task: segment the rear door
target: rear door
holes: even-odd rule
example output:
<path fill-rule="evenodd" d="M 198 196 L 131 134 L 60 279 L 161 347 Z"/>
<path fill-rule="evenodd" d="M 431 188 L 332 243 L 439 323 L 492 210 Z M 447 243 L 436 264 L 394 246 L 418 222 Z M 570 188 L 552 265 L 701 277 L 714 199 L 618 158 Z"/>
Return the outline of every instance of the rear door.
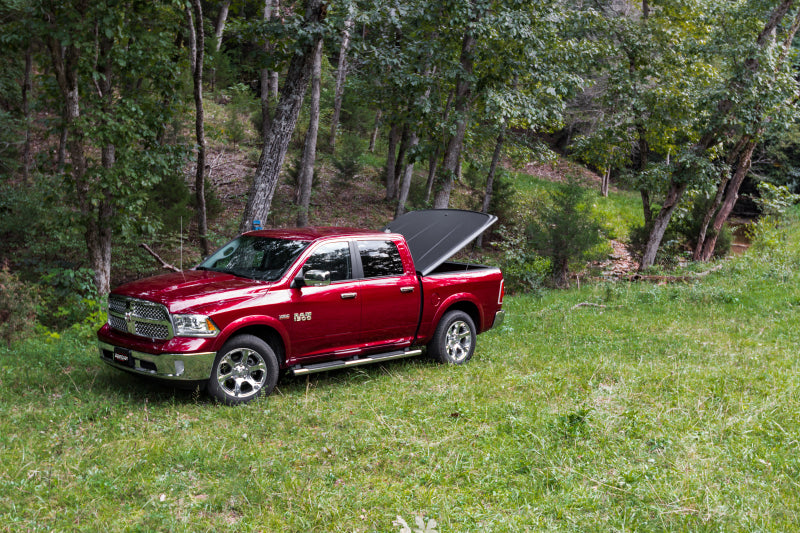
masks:
<path fill-rule="evenodd" d="M 361 321 L 361 297 L 359 293 L 360 282 L 354 276 L 354 266 L 349 240 L 319 244 L 312 252 L 301 269 L 304 273 L 310 270 L 320 270 L 330 272 L 331 285 L 315 287 L 309 286 L 291 289 L 290 315 L 288 319 L 293 351 L 299 357 L 307 358 L 324 357 L 342 357 L 358 352 L 359 332 Z"/>
<path fill-rule="evenodd" d="M 418 323 L 421 301 L 420 291 L 412 262 L 408 260 L 404 262 L 397 243 L 391 240 L 373 240 L 356 240 L 357 256 L 363 276 L 360 292 L 362 307 L 362 342 L 366 350 L 403 347 L 411 343 L 415 335 Z M 410 257 L 407 251 L 405 257 Z"/>

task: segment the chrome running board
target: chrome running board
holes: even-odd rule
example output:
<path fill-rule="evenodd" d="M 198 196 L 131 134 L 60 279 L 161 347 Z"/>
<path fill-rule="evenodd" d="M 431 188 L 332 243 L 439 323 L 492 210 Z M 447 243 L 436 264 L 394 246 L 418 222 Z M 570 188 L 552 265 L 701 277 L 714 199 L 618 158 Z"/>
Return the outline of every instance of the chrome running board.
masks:
<path fill-rule="evenodd" d="M 304 365 L 297 365 L 290 368 L 291 372 L 296 376 L 304 375 L 331 370 L 358 366 L 377 363 L 392 360 L 416 356 L 423 354 L 421 349 L 398 351 L 370 355 L 344 360 L 337 360 L 314 364 Z"/>

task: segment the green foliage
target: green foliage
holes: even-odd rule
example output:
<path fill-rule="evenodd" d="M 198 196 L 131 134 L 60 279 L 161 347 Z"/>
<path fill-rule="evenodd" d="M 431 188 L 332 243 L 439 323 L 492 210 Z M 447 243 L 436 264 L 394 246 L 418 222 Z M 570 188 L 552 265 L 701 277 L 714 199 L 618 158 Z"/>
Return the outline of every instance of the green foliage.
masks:
<path fill-rule="evenodd" d="M 545 289 L 548 277 L 552 270 L 550 260 L 540 256 L 527 246 L 527 241 L 524 231 L 514 227 L 506 227 L 502 226 L 497 230 L 500 237 L 496 244 L 500 251 L 498 261 L 504 277 L 506 290 L 512 294 L 524 293 L 539 294 Z"/>
<path fill-rule="evenodd" d="M 38 284 L 40 288 L 41 302 L 38 312 L 38 322 L 49 329 L 61 330 L 80 323 L 87 317 L 99 310 L 98 297 L 94 281 L 94 272 L 87 268 L 52 267 L 40 274 Z"/>
<path fill-rule="evenodd" d="M 336 177 L 336 184 L 340 187 L 344 188 L 349 186 L 349 182 L 363 169 L 362 157 L 365 151 L 365 147 L 363 142 L 357 135 L 345 133 L 341 135 L 337 143 L 336 153 L 332 155 L 331 161 L 337 172 Z"/>
<path fill-rule="evenodd" d="M 602 226 L 592 217 L 591 206 L 587 204 L 588 193 L 586 189 L 578 185 L 574 181 L 550 193 L 549 201 L 543 204 L 535 219 L 530 222 L 526 230 L 529 244 L 541 254 L 551 260 L 552 280 L 556 287 L 568 287 L 568 275 L 570 262 L 586 257 L 588 253 L 600 243 Z"/>
<path fill-rule="evenodd" d="M 0 269 L 0 339 L 9 345 L 12 341 L 25 335 L 34 329 L 39 298 L 39 294 L 37 288 L 20 280 L 18 276 L 9 271 L 8 267 L 4 265 Z"/>
<path fill-rule="evenodd" d="M 758 182 L 758 189 L 759 195 L 753 198 L 763 216 L 772 217 L 783 217 L 791 207 L 800 201 L 800 195 L 791 193 L 787 187 L 783 185 L 775 185 L 765 181 Z"/>

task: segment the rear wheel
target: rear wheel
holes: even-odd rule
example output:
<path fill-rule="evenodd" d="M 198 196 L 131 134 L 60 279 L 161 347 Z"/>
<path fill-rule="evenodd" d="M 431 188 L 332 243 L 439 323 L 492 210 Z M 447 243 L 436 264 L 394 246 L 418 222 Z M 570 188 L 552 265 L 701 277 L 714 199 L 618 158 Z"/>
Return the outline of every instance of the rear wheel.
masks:
<path fill-rule="evenodd" d="M 433 338 L 427 346 L 428 355 L 439 362 L 447 364 L 462 364 L 468 361 L 474 353 L 476 338 L 474 322 L 468 314 L 462 311 L 454 310 L 446 313 L 439 323 L 434 334 Z"/>
<path fill-rule="evenodd" d="M 270 395 L 278 380 L 279 368 L 276 355 L 270 346 L 260 338 L 250 335 L 240 335 L 227 341 L 216 357 L 208 384 L 208 392 L 219 401 L 228 405 L 234 405 L 248 402 L 261 395 Z"/>

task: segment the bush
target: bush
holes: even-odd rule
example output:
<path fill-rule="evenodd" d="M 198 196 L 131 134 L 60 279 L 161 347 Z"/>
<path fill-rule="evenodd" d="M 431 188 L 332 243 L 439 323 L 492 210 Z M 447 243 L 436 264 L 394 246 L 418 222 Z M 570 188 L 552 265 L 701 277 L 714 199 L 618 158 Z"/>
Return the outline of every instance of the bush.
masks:
<path fill-rule="evenodd" d="M 586 203 L 590 192 L 570 180 L 569 184 L 549 193 L 549 201 L 542 206 L 537 219 L 530 222 L 526 230 L 529 244 L 542 255 L 550 259 L 552 282 L 556 287 L 563 288 L 568 286 L 569 262 L 588 257 L 588 253 L 602 242 L 601 232 L 603 227 L 592 217 L 591 206 Z"/>
<path fill-rule="evenodd" d="M 36 286 L 24 283 L 14 274 L 10 272 L 7 266 L 3 266 L 0 270 L 0 338 L 8 344 L 13 340 L 20 337 L 33 330 L 35 326 L 36 311 L 39 301 L 39 295 Z"/>
<path fill-rule="evenodd" d="M 503 273 L 506 290 L 510 293 L 530 293 L 539 294 L 544 290 L 548 276 L 551 270 L 550 260 L 538 255 L 527 247 L 526 238 L 524 232 L 515 228 L 509 228 L 502 226 L 497 230 L 501 238 L 497 245 L 501 251 L 499 265 Z"/>

